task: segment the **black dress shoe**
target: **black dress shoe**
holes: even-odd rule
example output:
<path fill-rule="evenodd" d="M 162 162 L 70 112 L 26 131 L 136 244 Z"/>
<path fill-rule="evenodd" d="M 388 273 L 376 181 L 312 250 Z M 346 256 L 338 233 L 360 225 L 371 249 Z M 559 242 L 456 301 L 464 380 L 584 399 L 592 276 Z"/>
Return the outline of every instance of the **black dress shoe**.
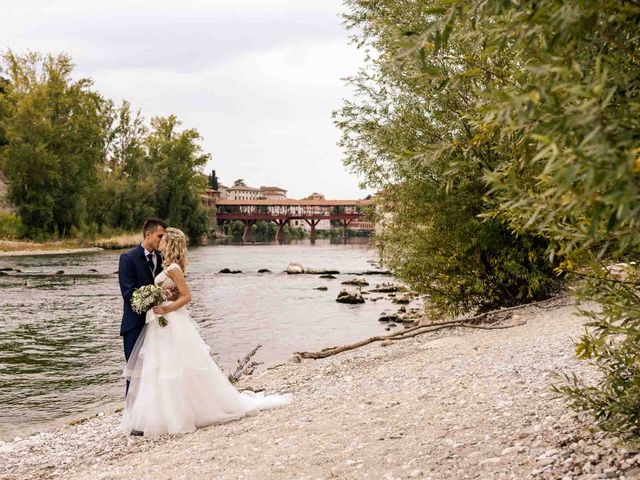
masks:
<path fill-rule="evenodd" d="M 132 430 L 130 434 L 132 436 L 143 436 L 144 432 L 137 430 Z"/>

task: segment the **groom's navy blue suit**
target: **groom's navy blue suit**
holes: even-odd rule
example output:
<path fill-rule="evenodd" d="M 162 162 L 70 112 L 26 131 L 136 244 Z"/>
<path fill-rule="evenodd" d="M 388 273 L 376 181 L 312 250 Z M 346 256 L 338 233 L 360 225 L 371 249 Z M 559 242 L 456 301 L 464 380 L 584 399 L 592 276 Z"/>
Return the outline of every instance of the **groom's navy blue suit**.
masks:
<path fill-rule="evenodd" d="M 121 325 L 120 334 L 123 337 L 125 357 L 127 361 L 145 324 L 145 314 L 138 314 L 133 311 L 131 304 L 131 298 L 134 290 L 145 285 L 153 284 L 155 276 L 162 271 L 162 260 L 159 254 L 153 251 L 156 259 L 156 268 L 153 272 L 145 255 L 145 250 L 140 244 L 138 246 L 121 255 L 119 261 L 119 282 L 124 304 L 123 316 Z"/>

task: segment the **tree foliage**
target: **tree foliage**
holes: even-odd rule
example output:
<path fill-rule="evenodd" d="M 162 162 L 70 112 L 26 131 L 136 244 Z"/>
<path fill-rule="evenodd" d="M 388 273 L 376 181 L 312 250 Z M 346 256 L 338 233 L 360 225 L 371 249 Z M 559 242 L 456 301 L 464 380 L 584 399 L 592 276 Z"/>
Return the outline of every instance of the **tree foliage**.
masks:
<path fill-rule="evenodd" d="M 546 256 L 557 271 L 582 278 L 575 289 L 579 297 L 600 302 L 602 310 L 585 312 L 591 321 L 577 348 L 580 357 L 591 360 L 603 372 L 599 384 L 587 386 L 574 377 L 558 389 L 567 393 L 576 407 L 592 411 L 603 428 L 640 437 L 640 320 L 639 273 L 634 261 L 640 249 L 640 53 L 640 3 L 632 0 L 576 1 L 544 0 L 512 2 L 497 0 L 437 0 L 404 4 L 388 1 L 369 2 L 353 0 L 347 22 L 362 29 L 361 45 L 371 46 L 370 67 L 353 81 L 368 102 L 343 107 L 341 119 L 348 164 L 364 175 L 368 182 L 388 189 L 392 212 L 413 213 L 414 228 L 397 226 L 399 215 L 392 216 L 390 231 L 406 235 L 392 251 L 399 266 L 418 261 L 412 272 L 423 271 L 427 282 L 447 264 L 447 251 L 452 265 L 462 265 L 470 257 L 456 242 L 477 243 L 495 225 L 503 226 L 510 236 L 495 237 L 546 245 Z M 439 243 L 434 228 L 446 230 L 447 220 L 460 236 L 445 235 Z M 620 274 L 610 267 L 611 263 L 627 261 Z M 418 262 L 421 256 L 442 256 L 440 260 Z M 445 278 L 446 285 L 459 285 L 452 274 Z M 500 251 L 500 242 L 491 242 L 491 251 Z M 458 212 L 474 209 L 467 217 Z M 472 229 L 471 217 L 480 223 Z M 467 183 L 480 191 L 463 188 Z"/>
<path fill-rule="evenodd" d="M 193 175 L 193 172 L 200 172 L 209 159 L 209 154 L 204 154 L 198 142 L 201 138 L 196 129 L 178 130 L 180 123 L 174 115 L 165 118 L 157 116 L 151 120 L 151 131 L 145 141 L 153 174 L 155 188 L 154 192 L 158 215 L 166 219 L 171 225 L 183 225 L 192 240 L 196 239 L 206 233 L 206 213 L 202 207 L 200 196 L 206 187 L 202 175 Z"/>
<path fill-rule="evenodd" d="M 346 152 L 345 165 L 363 176 L 365 184 L 378 190 L 380 220 L 385 226 L 381 236 L 383 260 L 414 288 L 431 296 L 429 306 L 439 313 L 455 314 L 474 309 L 486 309 L 545 297 L 555 288 L 556 280 L 544 256 L 548 241 L 539 235 L 515 234 L 503 219 L 495 217 L 483 221 L 478 217 L 492 210 L 489 188 L 483 178 L 484 173 L 510 158 L 511 148 L 507 143 L 495 142 L 489 150 L 478 142 L 478 135 L 493 137 L 489 132 L 478 132 L 472 122 L 485 113 L 478 101 L 487 85 L 499 86 L 505 81 L 488 62 L 477 59 L 469 63 L 466 58 L 476 58 L 478 47 L 474 42 L 463 39 L 451 43 L 444 55 L 427 55 L 424 48 L 411 49 L 417 38 L 430 27 L 434 16 L 429 8 L 439 2 L 418 2 L 410 3 L 349 1 L 351 11 L 346 20 L 357 33 L 355 39 L 362 47 L 370 50 L 365 68 L 349 81 L 357 93 L 357 100 L 347 102 L 336 115 L 336 121 L 343 131 L 341 144 Z M 513 61 L 506 52 L 500 61 L 509 65 Z"/>
<path fill-rule="evenodd" d="M 219 187 L 218 178 L 215 170 L 212 170 L 208 177 L 208 186 L 212 189 L 217 191 Z"/>
<path fill-rule="evenodd" d="M 86 198 L 96 183 L 97 166 L 100 162 L 104 146 L 105 132 L 104 111 L 108 102 L 91 89 L 92 83 L 89 79 L 71 80 L 72 63 L 68 56 L 43 56 L 33 53 L 20 57 L 9 52 L 4 57 L 9 77 L 5 103 L 8 111 L 3 126 L 7 142 L 0 152 L 3 168 L 9 182 L 9 197 L 29 231 L 68 234 L 73 226 L 80 224 L 86 214 Z"/>
<path fill-rule="evenodd" d="M 132 113 L 130 104 L 126 101 L 118 108 L 95 91 L 90 79 L 72 80 L 73 63 L 67 55 L 43 55 L 31 52 L 21 56 L 9 51 L 2 56 L 7 78 L 0 78 L 0 166 L 9 183 L 9 199 L 16 209 L 27 236 L 57 235 L 64 236 L 78 231 L 100 233 L 103 229 L 138 230 L 147 216 L 163 216 L 173 225 L 185 229 L 195 242 L 208 230 L 208 219 L 199 199 L 204 186 L 202 168 L 210 157 L 201 151 L 199 134 L 195 129 L 177 130 L 180 123 L 175 116 L 152 119 L 150 129 L 139 112 Z"/>

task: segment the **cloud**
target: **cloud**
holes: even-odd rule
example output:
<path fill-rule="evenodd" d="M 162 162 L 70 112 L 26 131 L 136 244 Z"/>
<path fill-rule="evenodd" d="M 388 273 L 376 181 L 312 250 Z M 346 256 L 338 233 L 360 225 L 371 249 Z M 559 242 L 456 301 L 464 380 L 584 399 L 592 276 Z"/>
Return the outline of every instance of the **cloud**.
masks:
<path fill-rule="evenodd" d="M 204 136 L 203 147 L 214 156 L 208 169 L 214 168 L 225 183 L 240 177 L 255 185 L 277 185 L 289 190 L 291 196 L 300 197 L 319 190 L 329 197 L 353 198 L 365 195 L 357 188 L 357 179 L 346 172 L 340 161 L 341 154 L 336 145 L 339 133 L 332 123 L 331 114 L 350 93 L 340 78 L 354 74 L 362 59 L 360 52 L 350 45 L 338 17 L 341 1 L 259 1 L 209 2 L 183 1 L 178 4 L 162 0 L 130 3 L 119 0 L 101 3 L 60 1 L 42 2 L 32 0 L 9 7 L 0 7 L 0 28 L 12 38 L 11 48 L 19 52 L 27 48 L 50 52 L 66 51 L 71 54 L 77 66 L 76 75 L 94 78 L 97 90 L 117 102 L 126 99 L 146 117 L 176 114 L 186 128 L 195 128 Z"/>

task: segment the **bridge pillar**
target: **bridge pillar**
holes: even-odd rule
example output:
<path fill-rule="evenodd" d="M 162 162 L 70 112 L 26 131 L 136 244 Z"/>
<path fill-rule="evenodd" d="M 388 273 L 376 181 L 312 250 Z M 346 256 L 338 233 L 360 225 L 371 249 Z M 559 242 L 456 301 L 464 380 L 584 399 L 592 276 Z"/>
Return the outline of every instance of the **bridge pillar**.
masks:
<path fill-rule="evenodd" d="M 244 242 L 248 242 L 253 240 L 253 234 L 252 225 L 256 223 L 256 220 L 243 220 L 244 226 L 243 234 L 242 237 L 242 241 Z"/>
<path fill-rule="evenodd" d="M 310 227 L 310 239 L 313 243 L 316 239 L 316 226 L 320 221 L 320 219 L 315 220 L 313 219 L 305 219 L 305 221 Z"/>
<path fill-rule="evenodd" d="M 281 242 L 284 240 L 284 234 L 283 229 L 285 225 L 289 223 L 289 219 L 288 218 L 286 219 L 278 219 L 274 220 L 277 226 L 276 237 L 276 241 Z"/>
<path fill-rule="evenodd" d="M 347 238 L 347 231 L 348 225 L 354 220 L 342 220 L 342 238 L 343 242 L 346 242 Z"/>

